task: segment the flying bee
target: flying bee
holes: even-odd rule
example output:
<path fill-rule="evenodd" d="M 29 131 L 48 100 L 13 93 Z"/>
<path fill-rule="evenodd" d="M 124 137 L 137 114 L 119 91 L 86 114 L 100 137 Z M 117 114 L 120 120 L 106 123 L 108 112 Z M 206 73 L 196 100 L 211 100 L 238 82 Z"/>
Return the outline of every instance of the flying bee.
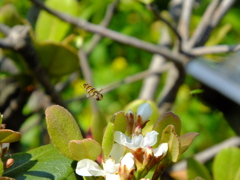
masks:
<path fill-rule="evenodd" d="M 102 100 L 103 99 L 103 95 L 100 93 L 101 91 L 102 90 L 98 91 L 93 87 L 90 85 L 86 83 L 87 84 L 83 84 L 84 89 L 87 91 L 88 95 L 89 98 L 89 96 L 97 100 L 98 101 Z"/>

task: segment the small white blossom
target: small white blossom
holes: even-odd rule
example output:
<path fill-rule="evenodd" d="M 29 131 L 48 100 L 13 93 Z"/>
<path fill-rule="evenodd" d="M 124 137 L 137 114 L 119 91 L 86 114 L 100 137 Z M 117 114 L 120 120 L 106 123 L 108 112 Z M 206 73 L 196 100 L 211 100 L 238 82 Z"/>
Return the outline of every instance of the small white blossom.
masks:
<path fill-rule="evenodd" d="M 168 143 L 161 143 L 158 147 L 158 148 L 153 149 L 154 155 L 156 157 L 158 157 L 162 155 L 165 156 L 168 150 Z"/>
<path fill-rule="evenodd" d="M 138 135 L 134 135 L 132 136 L 132 140 L 127 136 L 121 132 L 119 131 L 115 131 L 114 134 L 114 140 L 118 143 L 129 148 L 130 149 L 134 150 L 138 148 L 142 148 L 144 149 L 148 147 L 148 146 L 152 146 L 157 142 L 157 138 L 158 132 L 154 131 L 148 132 L 144 137 L 142 134 Z"/>
<path fill-rule="evenodd" d="M 134 168 L 134 156 L 130 153 L 129 153 L 125 154 L 125 155 L 121 161 L 121 166 L 127 165 L 126 166 L 129 171 L 130 170 Z"/>
<path fill-rule="evenodd" d="M 144 122 L 145 121 L 148 120 L 152 113 L 152 111 L 151 107 L 149 103 L 145 103 L 143 104 L 138 107 L 137 113 L 137 117 L 139 114 Z"/>

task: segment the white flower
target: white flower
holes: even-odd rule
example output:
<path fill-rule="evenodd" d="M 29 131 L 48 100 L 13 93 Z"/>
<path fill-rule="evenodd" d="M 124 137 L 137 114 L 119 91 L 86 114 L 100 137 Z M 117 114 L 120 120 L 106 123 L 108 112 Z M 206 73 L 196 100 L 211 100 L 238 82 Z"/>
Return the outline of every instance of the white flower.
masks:
<path fill-rule="evenodd" d="M 143 104 L 138 107 L 137 113 L 137 117 L 139 114 L 144 122 L 145 121 L 148 120 L 152 113 L 152 111 L 151 107 L 149 103 L 145 103 Z"/>
<path fill-rule="evenodd" d="M 158 148 L 153 149 L 154 156 L 157 157 L 161 156 L 161 155 L 165 156 L 167 154 L 168 148 L 168 143 L 161 143 L 158 147 Z"/>
<path fill-rule="evenodd" d="M 103 169 L 95 162 L 89 159 L 85 159 L 81 160 L 77 163 L 76 173 L 81 176 L 105 176 L 107 180 L 118 180 L 120 179 L 118 175 L 114 173 L 117 173 L 119 165 L 121 164 L 117 163 L 116 165 L 114 160 L 110 158 L 111 159 L 107 159 L 103 166 L 105 168 Z"/>
<path fill-rule="evenodd" d="M 121 132 L 119 131 L 115 131 L 114 134 L 114 140 L 118 143 L 129 148 L 130 149 L 134 150 L 138 148 L 142 148 L 144 149 L 148 147 L 148 146 L 152 146 L 157 142 L 157 138 L 158 132 L 154 131 L 148 132 L 143 138 L 143 135 L 141 134 L 137 136 L 138 135 L 133 135 L 132 138 L 132 140 L 127 136 Z"/>
<path fill-rule="evenodd" d="M 130 153 L 129 153 L 125 154 L 125 155 L 121 161 L 121 166 L 127 165 L 126 166 L 129 171 L 130 170 L 134 168 L 134 158 L 133 160 L 134 156 Z"/>

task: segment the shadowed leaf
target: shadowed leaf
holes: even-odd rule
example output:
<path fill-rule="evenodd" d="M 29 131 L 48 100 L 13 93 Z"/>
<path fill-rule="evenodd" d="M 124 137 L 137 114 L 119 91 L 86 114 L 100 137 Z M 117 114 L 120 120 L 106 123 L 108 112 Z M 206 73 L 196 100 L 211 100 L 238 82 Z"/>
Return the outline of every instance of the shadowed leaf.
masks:
<path fill-rule="evenodd" d="M 181 154 L 185 152 L 189 147 L 196 136 L 200 134 L 195 132 L 189 132 L 191 133 L 187 133 L 179 137 L 180 142 L 181 146 Z"/>

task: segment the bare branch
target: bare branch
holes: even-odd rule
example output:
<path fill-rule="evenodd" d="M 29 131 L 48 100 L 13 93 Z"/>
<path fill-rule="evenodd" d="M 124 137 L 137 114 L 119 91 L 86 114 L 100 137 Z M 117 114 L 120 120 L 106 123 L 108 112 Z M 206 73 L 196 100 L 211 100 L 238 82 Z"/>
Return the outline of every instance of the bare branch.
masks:
<path fill-rule="evenodd" d="M 100 24 L 101 26 L 106 27 L 108 26 L 113 16 L 115 10 L 119 2 L 119 0 L 116 0 L 108 6 L 107 11 L 103 20 Z M 91 42 L 90 46 L 85 50 L 86 52 L 87 57 L 89 54 L 94 48 L 98 43 L 100 40 L 102 36 L 98 34 L 95 34 L 92 39 Z"/>
<path fill-rule="evenodd" d="M 238 45 L 221 45 L 205 47 L 197 47 L 191 50 L 191 53 L 197 56 L 199 56 L 207 54 L 214 54 L 221 53 L 236 52 L 240 50 L 240 44 L 236 44 Z"/>
<path fill-rule="evenodd" d="M 215 10 L 219 4 L 220 2 L 220 0 L 213 0 L 210 5 L 209 5 L 202 18 L 201 21 L 198 25 L 198 26 L 194 32 L 194 33 L 191 38 L 189 42 L 188 43 L 187 48 L 190 49 L 192 48 L 200 45 L 200 42 L 204 35 L 208 26 L 209 26 L 211 19 L 212 16 Z"/>
<path fill-rule="evenodd" d="M 180 35 L 181 35 L 183 43 L 182 42 L 182 46 L 184 46 L 185 42 L 188 40 L 189 34 L 189 24 L 191 15 L 194 2 L 194 0 L 186 0 L 184 1 L 183 2 L 183 6 L 181 15 L 178 26 L 178 30 Z M 183 48 L 185 47 L 181 47 Z"/>
<path fill-rule="evenodd" d="M 204 163 L 212 159 L 218 153 L 223 149 L 229 147 L 236 146 L 240 146 L 240 137 L 233 137 L 231 138 L 226 140 L 220 143 L 205 150 L 197 154 L 193 157 L 197 160 L 202 163 Z M 169 171 L 177 171 L 182 170 L 187 168 L 187 162 L 188 161 L 184 160 L 177 163 L 170 168 Z"/>
<path fill-rule="evenodd" d="M 169 22 L 164 18 L 161 16 L 159 11 L 158 8 L 155 3 L 153 3 L 149 5 L 149 7 L 153 12 L 157 18 L 165 23 L 174 33 L 179 41 L 180 47 L 181 48 L 182 41 L 182 37 L 181 36 L 178 32 L 176 27 L 175 27 Z"/>
<path fill-rule="evenodd" d="M 166 58 L 177 63 L 179 63 L 184 64 L 188 62 L 188 58 L 182 55 L 176 53 L 172 53 L 169 49 L 146 42 L 130 36 L 124 35 L 115 31 L 111 30 L 108 29 L 98 25 L 93 24 L 81 19 L 69 16 L 69 15 L 57 12 L 47 7 L 38 0 L 31 0 L 32 2 L 49 13 L 57 17 L 62 20 L 74 25 L 78 27 L 91 32 L 100 34 L 101 35 L 112 39 L 118 42 L 136 47 L 147 51 L 153 53 L 160 54 Z"/>
<path fill-rule="evenodd" d="M 161 74 L 151 74 L 144 79 L 142 88 L 141 89 L 139 96 L 140 99 L 146 99 L 153 100 L 155 96 L 159 83 Z M 164 64 L 166 60 L 163 56 L 156 54 L 152 56 L 152 58 L 149 69 L 149 71 L 155 71 L 159 69 Z M 160 44 L 166 47 L 167 46 L 169 46 L 170 42 L 170 37 L 167 29 L 166 28 L 162 28 L 161 31 Z"/>

